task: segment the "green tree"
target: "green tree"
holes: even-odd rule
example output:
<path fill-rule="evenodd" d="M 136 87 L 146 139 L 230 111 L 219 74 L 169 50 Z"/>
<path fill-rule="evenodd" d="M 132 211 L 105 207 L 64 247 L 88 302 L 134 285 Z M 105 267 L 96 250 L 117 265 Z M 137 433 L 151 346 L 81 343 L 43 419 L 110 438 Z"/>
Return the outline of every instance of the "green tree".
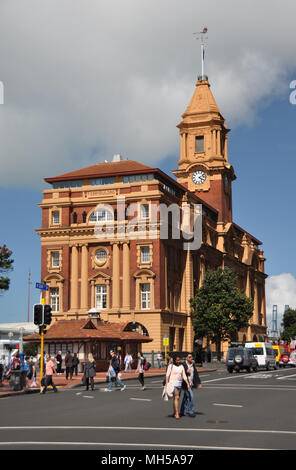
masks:
<path fill-rule="evenodd" d="M 214 271 L 207 271 L 202 285 L 195 297 L 190 300 L 192 317 L 195 334 L 199 337 L 208 337 L 216 344 L 218 359 L 221 360 L 221 342 L 231 340 L 240 329 L 248 326 L 249 319 L 252 317 L 254 308 L 253 301 L 244 294 L 237 286 L 237 277 L 231 269 L 227 268 L 219 268 Z"/>
<path fill-rule="evenodd" d="M 288 341 L 290 341 L 290 339 L 294 339 L 296 336 L 296 310 L 294 309 L 290 309 L 290 308 L 285 311 L 283 318 L 282 324 L 281 324 L 283 328 L 283 332 L 281 336 L 283 340 Z"/>
<path fill-rule="evenodd" d="M 10 281 L 9 277 L 5 276 L 2 276 L 2 274 L 6 274 L 11 271 L 13 270 L 12 265 L 14 261 L 11 257 L 12 253 L 5 245 L 2 246 L 0 246 L 0 293 L 5 290 L 9 290 Z"/>
<path fill-rule="evenodd" d="M 23 351 L 25 356 L 37 356 L 38 350 L 38 348 L 36 344 L 32 343 L 25 343 L 23 347 Z"/>

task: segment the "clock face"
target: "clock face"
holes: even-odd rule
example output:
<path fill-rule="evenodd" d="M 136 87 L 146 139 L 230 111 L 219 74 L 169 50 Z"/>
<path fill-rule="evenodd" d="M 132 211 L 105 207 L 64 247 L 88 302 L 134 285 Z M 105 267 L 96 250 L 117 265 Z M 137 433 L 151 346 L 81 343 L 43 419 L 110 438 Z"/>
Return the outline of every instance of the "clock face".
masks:
<path fill-rule="evenodd" d="M 206 179 L 206 174 L 205 172 L 201 170 L 198 170 L 194 172 L 192 176 L 192 179 L 194 183 L 199 185 L 204 183 Z"/>

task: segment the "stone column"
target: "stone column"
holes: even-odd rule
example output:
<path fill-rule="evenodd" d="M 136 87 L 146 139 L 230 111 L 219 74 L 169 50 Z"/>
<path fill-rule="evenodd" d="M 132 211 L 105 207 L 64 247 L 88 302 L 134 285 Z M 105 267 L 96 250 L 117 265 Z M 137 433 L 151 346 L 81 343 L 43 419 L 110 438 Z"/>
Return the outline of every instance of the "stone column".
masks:
<path fill-rule="evenodd" d="M 258 294 L 258 287 L 257 280 L 255 280 L 254 283 L 254 313 L 253 322 L 257 325 L 259 325 L 259 311 Z"/>
<path fill-rule="evenodd" d="M 85 309 L 87 310 L 89 309 L 88 304 L 88 249 L 87 245 L 82 245 L 81 267 L 81 309 Z"/>
<path fill-rule="evenodd" d="M 191 315 L 191 309 L 189 300 L 193 297 L 193 267 L 191 251 L 189 249 L 187 252 L 186 260 L 185 277 L 186 299 L 187 326 L 186 330 L 186 350 L 191 351 L 193 347 L 193 343 L 194 335 L 192 322 Z"/>
<path fill-rule="evenodd" d="M 218 156 L 221 156 L 221 132 L 219 129 L 217 132 L 217 152 Z"/>
<path fill-rule="evenodd" d="M 93 279 L 91 282 L 91 308 L 95 308 L 95 282 Z"/>
<path fill-rule="evenodd" d="M 71 305 L 71 309 L 75 309 L 77 310 L 79 308 L 78 303 L 78 246 L 73 244 L 72 248 L 71 261 L 71 288 L 70 286 L 71 294 L 71 300 L 70 298 Z"/>
<path fill-rule="evenodd" d="M 129 310 L 130 308 L 130 255 L 129 242 L 127 242 L 129 241 L 123 242 L 123 308 Z"/>
<path fill-rule="evenodd" d="M 205 273 L 205 258 L 203 254 L 201 254 L 200 257 L 200 269 L 199 284 L 199 288 L 201 287 L 204 279 Z"/>
<path fill-rule="evenodd" d="M 113 245 L 113 259 L 112 280 L 112 308 L 115 309 L 119 309 L 120 305 L 120 269 L 119 260 L 120 262 L 119 256 L 120 252 L 119 251 L 119 243 L 114 242 Z"/>
<path fill-rule="evenodd" d="M 228 160 L 228 135 L 225 135 L 224 153 L 224 157 L 227 162 Z"/>

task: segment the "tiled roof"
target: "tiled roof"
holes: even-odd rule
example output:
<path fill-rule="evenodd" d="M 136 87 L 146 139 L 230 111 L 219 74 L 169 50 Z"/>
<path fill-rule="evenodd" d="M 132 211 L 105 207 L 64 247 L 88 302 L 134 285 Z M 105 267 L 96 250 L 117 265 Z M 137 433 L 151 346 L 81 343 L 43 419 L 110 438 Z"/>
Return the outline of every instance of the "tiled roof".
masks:
<path fill-rule="evenodd" d="M 130 160 L 121 160 L 123 161 L 115 162 L 101 163 L 67 173 L 56 176 L 55 177 L 45 178 L 45 181 L 49 183 L 61 181 L 72 180 L 86 178 L 94 178 L 114 175 L 119 174 L 132 174 L 155 171 L 156 169 L 143 164 L 136 161 Z"/>
<path fill-rule="evenodd" d="M 129 322 L 119 323 L 98 322 L 95 320 L 86 319 L 82 320 L 58 320 L 49 327 L 45 336 L 44 337 L 45 342 L 52 340 L 65 340 L 102 339 L 106 340 L 132 342 L 151 342 L 152 339 L 137 332 L 125 332 L 124 330 Z M 40 341 L 40 334 L 35 334 L 24 337 L 24 341 Z"/>

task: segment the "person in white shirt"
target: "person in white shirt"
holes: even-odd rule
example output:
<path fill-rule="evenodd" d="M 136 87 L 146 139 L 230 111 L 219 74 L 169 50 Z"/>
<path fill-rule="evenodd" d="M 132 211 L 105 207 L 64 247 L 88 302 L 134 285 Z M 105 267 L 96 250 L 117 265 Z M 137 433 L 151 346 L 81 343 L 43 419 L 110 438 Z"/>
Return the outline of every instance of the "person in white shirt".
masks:
<path fill-rule="evenodd" d="M 132 369 L 131 365 L 132 361 L 133 360 L 131 355 L 127 353 L 124 359 L 125 367 L 125 368 L 124 372 L 126 373 L 129 368 L 130 373 L 131 371 L 132 373 Z"/>

